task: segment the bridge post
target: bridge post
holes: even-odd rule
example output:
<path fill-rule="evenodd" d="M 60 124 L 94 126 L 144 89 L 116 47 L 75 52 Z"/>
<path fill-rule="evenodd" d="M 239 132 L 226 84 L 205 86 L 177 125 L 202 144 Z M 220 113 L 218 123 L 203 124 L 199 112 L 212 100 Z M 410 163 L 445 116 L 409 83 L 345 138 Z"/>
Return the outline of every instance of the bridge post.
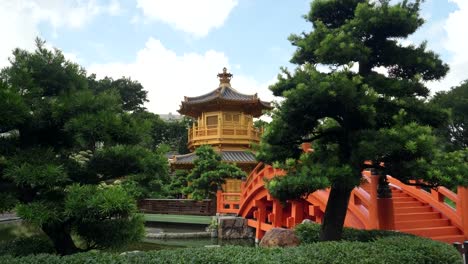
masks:
<path fill-rule="evenodd" d="M 294 218 L 294 226 L 302 222 L 302 221 L 304 217 L 304 212 L 303 203 L 302 203 L 298 201 L 292 201 L 291 208 L 291 216 L 295 217 Z"/>
<path fill-rule="evenodd" d="M 460 202 L 460 206 L 457 206 L 457 210 L 458 212 L 461 216 L 463 231 L 466 240 L 468 240 L 468 187 L 463 187 L 459 186 L 457 191 L 458 199 L 459 204 Z"/>
<path fill-rule="evenodd" d="M 246 187 L 246 177 L 242 177 L 241 182 L 241 187 L 240 189 L 241 193 L 240 197 L 240 201 L 239 201 L 241 205 L 243 203 L 245 196 L 244 198 L 242 194 Z"/>
<path fill-rule="evenodd" d="M 255 242 L 257 243 L 261 242 L 260 241 L 263 237 L 265 233 L 266 232 L 262 230 L 262 226 L 261 226 L 266 220 L 266 207 L 264 202 L 259 200 L 257 200 L 253 203 L 255 203 L 255 207 L 257 207 L 257 209 L 256 214 L 254 211 L 254 216 L 256 216 L 256 229 Z"/>
<path fill-rule="evenodd" d="M 387 180 L 385 176 L 380 175 L 378 187 L 377 192 L 377 209 L 379 229 L 388 230 L 395 230 L 394 210 L 392 197 L 392 193 Z"/>
<path fill-rule="evenodd" d="M 268 201 L 272 201 L 272 212 L 268 215 L 268 219 L 271 223 L 273 227 L 282 227 L 282 213 L 283 209 L 281 204 L 279 200 L 272 198 L 271 195 L 268 195 Z"/>
<path fill-rule="evenodd" d="M 219 213 L 221 212 L 223 206 L 222 195 L 222 190 L 220 189 L 218 189 L 216 195 L 216 212 Z"/>
<path fill-rule="evenodd" d="M 273 215 L 273 219 L 272 223 L 274 227 L 281 227 L 282 225 L 282 207 L 281 203 L 277 200 L 275 199 L 273 202 L 273 209 L 272 207 Z"/>
<path fill-rule="evenodd" d="M 371 174 L 370 181 L 370 195 L 369 212 L 369 216 L 370 228 L 373 229 L 378 229 L 379 227 L 379 221 L 377 201 L 377 192 L 379 180 L 380 176 L 376 174 Z"/>

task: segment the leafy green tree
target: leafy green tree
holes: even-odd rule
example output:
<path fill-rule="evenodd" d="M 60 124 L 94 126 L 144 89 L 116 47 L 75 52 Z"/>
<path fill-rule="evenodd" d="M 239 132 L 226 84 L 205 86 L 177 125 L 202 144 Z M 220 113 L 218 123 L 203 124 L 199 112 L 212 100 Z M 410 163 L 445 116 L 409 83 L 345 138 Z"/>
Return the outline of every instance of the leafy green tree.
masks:
<path fill-rule="evenodd" d="M 176 170 L 172 176 L 170 183 L 167 185 L 165 185 L 165 193 L 168 197 L 175 198 L 182 198 L 185 191 L 185 189 L 188 185 L 187 178 L 189 171 L 185 170 Z"/>
<path fill-rule="evenodd" d="M 192 119 L 185 117 L 180 120 L 172 120 L 164 121 L 159 115 L 143 110 L 132 112 L 133 117 L 143 126 L 147 127 L 151 132 L 147 136 L 146 142 L 148 147 L 155 149 L 162 145 L 166 145 L 169 147 L 169 151 L 175 151 L 181 154 L 189 153 L 187 146 L 187 134 L 188 128 L 192 123 Z"/>
<path fill-rule="evenodd" d="M 437 130 L 447 143 L 449 149 L 460 150 L 468 148 L 468 79 L 461 84 L 460 86 L 454 87 L 449 91 L 439 92 L 432 98 L 431 102 L 441 107 L 449 110 L 450 116 L 447 123 L 444 123 L 442 127 Z"/>
<path fill-rule="evenodd" d="M 144 233 L 143 219 L 138 213 L 134 196 L 123 182 L 130 176 L 137 186 L 165 182 L 167 177 L 167 161 L 160 154 L 146 149 L 142 142 L 148 132 L 124 109 L 125 103 L 116 89 L 95 90 L 86 75 L 85 69 L 67 60 L 59 50 L 47 50 L 42 40 L 37 40 L 37 48 L 33 53 L 16 48 L 10 60 L 11 65 L 0 72 L 0 191 L 0 211 L 14 210 L 24 220 L 38 225 L 50 239 L 59 254 L 69 254 L 82 250 L 120 246 L 126 243 L 140 239 Z M 79 249 L 72 235 L 83 242 Z"/>
<path fill-rule="evenodd" d="M 130 78 L 123 77 L 119 79 L 115 80 L 111 78 L 107 77 L 100 80 L 96 80 L 96 74 L 91 74 L 88 78 L 89 85 L 91 89 L 99 93 L 106 91 L 113 90 L 117 91 L 122 101 L 122 106 L 123 110 L 128 111 L 133 111 L 144 110 L 143 104 L 148 101 L 147 96 L 147 92 L 139 82 L 131 80 Z"/>
<path fill-rule="evenodd" d="M 188 185 L 184 193 L 191 194 L 192 198 L 197 200 L 215 197 L 217 191 L 225 181 L 226 178 L 241 178 L 245 176 L 245 173 L 239 167 L 221 161 L 221 156 L 215 152 L 211 146 L 205 145 L 196 149 L 195 151 L 197 158 L 194 162 L 194 167 L 187 177 Z"/>
<path fill-rule="evenodd" d="M 427 103 L 426 99 L 429 93 L 423 82 L 443 78 L 449 67 L 441 61 L 437 55 L 426 49 L 426 44 L 403 46 L 400 41 L 416 31 L 424 22 L 419 15 L 420 1 L 403 1 L 394 5 L 387 0 L 374 1 L 366 0 L 316 0 L 311 3 L 311 10 L 305 17 L 313 26 L 313 31 L 291 36 L 290 40 L 297 49 L 290 61 L 298 65 L 293 73 L 283 68 L 276 84 L 270 87 L 274 94 L 285 99 L 273 114 L 273 119 L 265 131 L 259 154 L 260 159 L 288 169 L 287 177 L 273 179 L 266 185 L 272 195 L 286 200 L 300 198 L 318 189 L 331 186 L 330 193 L 321 228 L 321 240 L 340 240 L 352 188 L 360 184 L 362 171 L 370 166 L 363 161 L 371 161 L 373 169 L 381 175 L 391 175 L 407 183 L 411 180 L 424 180 L 421 184 L 435 187 L 441 184 L 447 185 L 466 184 L 466 171 L 454 164 L 447 164 L 450 155 L 466 163 L 467 157 L 466 152 L 447 154 L 440 151 L 431 127 L 439 125 L 447 116 L 439 107 Z M 313 142 L 313 152 L 301 155 L 299 145 L 303 142 Z M 328 67 L 327 71 L 319 70 Z"/>
<path fill-rule="evenodd" d="M 190 152 L 187 147 L 188 141 L 188 129 L 192 124 L 192 119 L 187 117 L 183 117 L 182 119 L 178 120 L 169 120 L 164 122 L 164 125 L 159 128 L 154 130 L 155 131 L 154 136 L 157 142 L 159 138 L 159 142 L 165 144 L 169 145 L 171 150 L 178 152 L 180 154 L 185 154 Z"/>

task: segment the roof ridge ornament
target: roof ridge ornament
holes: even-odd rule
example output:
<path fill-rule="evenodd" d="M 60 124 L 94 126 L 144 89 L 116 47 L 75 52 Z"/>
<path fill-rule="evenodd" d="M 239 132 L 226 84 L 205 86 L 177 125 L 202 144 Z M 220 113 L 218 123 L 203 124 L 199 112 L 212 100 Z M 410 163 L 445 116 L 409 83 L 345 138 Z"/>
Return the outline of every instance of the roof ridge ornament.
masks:
<path fill-rule="evenodd" d="M 219 78 L 220 82 L 220 86 L 224 84 L 230 86 L 230 81 L 234 75 L 228 72 L 227 73 L 227 69 L 225 66 L 222 73 L 218 73 L 217 76 Z"/>

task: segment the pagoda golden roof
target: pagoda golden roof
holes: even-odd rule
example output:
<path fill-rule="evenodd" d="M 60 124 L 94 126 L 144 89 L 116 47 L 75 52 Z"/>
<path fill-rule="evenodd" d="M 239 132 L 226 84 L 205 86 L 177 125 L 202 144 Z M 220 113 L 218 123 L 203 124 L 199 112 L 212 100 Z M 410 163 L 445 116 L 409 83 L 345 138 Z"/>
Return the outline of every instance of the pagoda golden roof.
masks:
<path fill-rule="evenodd" d="M 227 68 L 223 68 L 223 72 L 217 75 L 220 80 L 219 87 L 208 93 L 200 96 L 192 97 L 184 97 L 184 101 L 182 101 L 180 108 L 178 111 L 180 114 L 197 117 L 203 112 L 219 110 L 228 110 L 241 111 L 245 113 L 250 114 L 255 117 L 261 116 L 263 110 L 272 109 L 270 102 L 263 101 L 258 98 L 257 94 L 249 95 L 243 94 L 231 87 L 230 82 L 233 75 L 227 72 Z"/>

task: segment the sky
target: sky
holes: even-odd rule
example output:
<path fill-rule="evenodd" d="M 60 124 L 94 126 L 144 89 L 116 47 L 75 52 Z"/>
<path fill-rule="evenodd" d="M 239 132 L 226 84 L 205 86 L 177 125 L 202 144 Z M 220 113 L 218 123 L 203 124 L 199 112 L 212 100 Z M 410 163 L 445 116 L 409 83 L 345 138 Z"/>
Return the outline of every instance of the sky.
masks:
<path fill-rule="evenodd" d="M 238 91 L 248 94 L 257 93 L 262 100 L 276 100 L 268 88 L 276 79 L 281 67 L 295 68 L 288 62 L 295 49 L 287 39 L 290 34 L 298 34 L 312 30 L 311 24 L 305 21 L 302 16 L 308 12 L 311 0 L 98 0 L 0 0 L 0 68 L 9 66 L 8 58 L 15 47 L 33 51 L 36 36 L 46 40 L 49 46 L 61 49 L 66 58 L 83 66 L 89 74 L 94 73 L 100 78 L 107 76 L 115 78 L 126 76 L 140 82 L 148 92 L 149 102 L 145 105 L 149 111 L 160 114 L 175 113 L 184 97 L 200 95 L 216 89 L 219 82 L 216 76 L 225 66 L 234 76 L 230 84 Z M 422 15 L 426 21 L 425 25 L 401 44 L 419 44 L 426 39 L 429 48 L 437 52 L 450 67 L 450 71 L 443 81 L 427 83 L 433 93 L 442 90 L 447 90 L 468 78 L 468 0 L 426 0 L 422 6 Z"/>

